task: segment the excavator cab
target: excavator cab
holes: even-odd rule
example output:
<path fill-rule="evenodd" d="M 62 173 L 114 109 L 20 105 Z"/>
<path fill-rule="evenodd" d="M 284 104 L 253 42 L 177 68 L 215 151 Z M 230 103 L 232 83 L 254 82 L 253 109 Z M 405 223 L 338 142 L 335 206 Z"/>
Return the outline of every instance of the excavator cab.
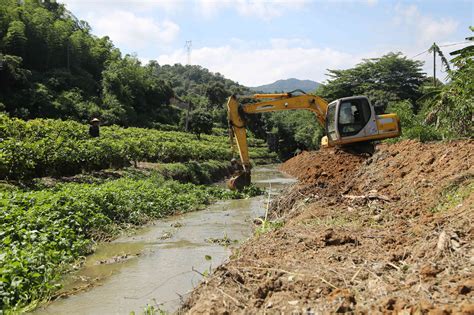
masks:
<path fill-rule="evenodd" d="M 357 146 L 364 149 L 364 144 L 368 144 L 371 141 L 400 136 L 399 117 L 395 114 L 376 115 L 374 108 L 366 96 L 353 96 L 339 99 L 329 104 L 327 108 L 325 129 L 327 137 L 326 141 L 328 146 L 339 146 L 357 148 Z"/>
<path fill-rule="evenodd" d="M 247 114 L 269 112 L 284 110 L 292 110 L 303 109 L 312 111 L 315 115 L 317 122 L 325 128 L 326 134 L 321 141 L 321 147 L 340 147 L 348 152 L 373 154 L 374 148 L 372 142 L 378 140 L 400 136 L 400 122 L 397 114 L 389 114 L 377 115 L 368 98 L 364 96 L 355 96 L 338 99 L 329 104 L 322 98 L 299 91 L 298 96 L 292 93 L 270 94 L 257 94 L 244 97 L 262 101 L 241 106 L 238 102 L 236 96 L 230 96 L 227 104 L 231 144 L 235 138 L 241 162 L 240 168 L 228 182 L 229 189 L 241 189 L 250 184 L 251 174 L 250 170 L 251 166 L 249 158 L 245 122 L 243 113 Z"/>

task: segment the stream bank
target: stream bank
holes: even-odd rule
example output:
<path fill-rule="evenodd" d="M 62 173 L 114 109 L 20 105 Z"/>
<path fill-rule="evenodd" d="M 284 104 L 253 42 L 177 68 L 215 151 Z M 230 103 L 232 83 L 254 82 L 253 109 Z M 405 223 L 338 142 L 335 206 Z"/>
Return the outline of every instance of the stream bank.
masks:
<path fill-rule="evenodd" d="M 274 200 L 270 209 L 270 218 L 285 222 L 282 226 L 245 242 L 226 264 L 222 265 L 193 292 L 182 310 L 190 314 L 263 314 L 267 313 L 304 314 L 350 313 L 373 314 L 474 314 L 474 228 L 474 141 L 466 140 L 426 143 L 411 140 L 390 144 L 380 144 L 372 157 L 356 156 L 332 149 L 303 153 L 285 162 L 280 169 L 298 179 L 298 183 Z"/>
<path fill-rule="evenodd" d="M 111 243 L 101 244 L 95 253 L 87 258 L 83 268 L 66 279 L 64 292 L 78 290 L 83 287 L 87 289 L 60 299 L 44 307 L 37 309 L 36 314 L 127 314 L 132 311 L 139 313 L 146 305 L 157 305 L 164 311 L 175 311 L 193 288 L 198 284 L 202 277 L 227 259 L 231 252 L 231 248 L 252 235 L 253 219 L 263 215 L 265 211 L 265 196 L 246 199 L 222 201 L 212 205 L 204 210 L 167 218 L 157 221 L 152 225 L 141 230 L 135 235 L 118 239 Z M 253 172 L 253 182 L 261 188 L 270 189 L 273 195 L 295 181 L 276 170 L 276 165 L 256 167 Z M 224 243 L 230 246 L 222 246 Z"/>

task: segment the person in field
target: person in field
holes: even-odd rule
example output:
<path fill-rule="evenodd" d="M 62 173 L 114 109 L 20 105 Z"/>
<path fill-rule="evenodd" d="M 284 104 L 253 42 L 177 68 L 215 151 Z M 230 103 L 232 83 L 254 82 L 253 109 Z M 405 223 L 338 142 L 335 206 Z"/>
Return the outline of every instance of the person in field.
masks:
<path fill-rule="evenodd" d="M 99 137 L 100 133 L 100 120 L 97 118 L 93 118 L 90 123 L 89 131 L 89 135 L 92 137 Z"/>

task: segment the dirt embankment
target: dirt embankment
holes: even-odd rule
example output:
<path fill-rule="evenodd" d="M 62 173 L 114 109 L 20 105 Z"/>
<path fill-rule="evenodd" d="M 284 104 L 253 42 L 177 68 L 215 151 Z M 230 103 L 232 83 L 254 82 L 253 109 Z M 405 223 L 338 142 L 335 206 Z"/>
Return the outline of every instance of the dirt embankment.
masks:
<path fill-rule="evenodd" d="M 249 313 L 280 312 L 291 313 L 376 312 L 389 313 L 393 312 L 474 313 L 474 192 L 474 141 L 460 141 L 445 143 L 423 144 L 413 141 L 405 141 L 390 145 L 381 145 L 373 158 L 362 157 L 332 150 L 305 152 L 282 165 L 283 171 L 298 178 L 300 182 L 272 203 L 272 218 L 286 221 L 284 226 L 254 238 L 242 246 L 229 262 L 220 267 L 193 292 L 184 308 L 191 313 Z"/>

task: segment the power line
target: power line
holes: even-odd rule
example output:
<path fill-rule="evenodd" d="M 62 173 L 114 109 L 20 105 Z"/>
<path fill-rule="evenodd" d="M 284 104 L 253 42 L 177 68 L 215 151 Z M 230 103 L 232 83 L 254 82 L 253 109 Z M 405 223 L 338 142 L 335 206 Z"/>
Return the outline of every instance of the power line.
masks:
<path fill-rule="evenodd" d="M 426 50 L 410 58 L 411 59 L 412 59 L 423 54 L 428 52 L 429 48 L 428 50 Z"/>
<path fill-rule="evenodd" d="M 459 45 L 469 43 L 469 41 L 465 41 L 461 42 L 455 43 L 443 45 L 438 45 L 438 47 L 447 47 Z M 412 59 L 421 55 L 428 52 L 430 50 L 428 49 L 410 58 L 411 59 Z"/>
<path fill-rule="evenodd" d="M 463 44 L 469 43 L 469 41 L 463 41 L 465 42 L 454 43 L 452 44 L 440 45 L 437 47 L 446 47 L 458 45 Z"/>

